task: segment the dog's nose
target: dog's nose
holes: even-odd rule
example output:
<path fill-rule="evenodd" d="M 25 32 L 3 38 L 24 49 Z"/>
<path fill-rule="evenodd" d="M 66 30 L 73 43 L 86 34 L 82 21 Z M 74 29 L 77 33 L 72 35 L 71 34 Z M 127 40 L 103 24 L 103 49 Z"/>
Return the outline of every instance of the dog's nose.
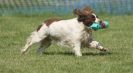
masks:
<path fill-rule="evenodd" d="M 104 21 L 100 20 L 99 23 L 102 23 Z"/>

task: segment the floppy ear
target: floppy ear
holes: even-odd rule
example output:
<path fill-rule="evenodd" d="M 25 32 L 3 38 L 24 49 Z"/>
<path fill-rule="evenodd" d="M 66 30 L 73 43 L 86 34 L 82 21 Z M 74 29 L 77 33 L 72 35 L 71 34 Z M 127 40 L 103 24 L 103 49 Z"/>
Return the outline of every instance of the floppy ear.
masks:
<path fill-rule="evenodd" d="M 82 11 L 81 13 L 80 9 L 74 9 L 73 13 L 79 16 L 80 15 L 82 15 Z"/>
<path fill-rule="evenodd" d="M 85 6 L 87 7 L 83 8 L 83 13 L 86 15 L 93 13 L 93 11 L 89 6 Z"/>

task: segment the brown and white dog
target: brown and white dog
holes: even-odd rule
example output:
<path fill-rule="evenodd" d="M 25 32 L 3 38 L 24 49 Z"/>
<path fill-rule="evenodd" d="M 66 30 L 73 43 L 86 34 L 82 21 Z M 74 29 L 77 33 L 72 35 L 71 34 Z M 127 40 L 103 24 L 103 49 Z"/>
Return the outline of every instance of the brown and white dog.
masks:
<path fill-rule="evenodd" d="M 102 46 L 98 43 L 100 42 L 95 41 L 92 37 L 92 29 L 88 27 L 91 26 L 93 22 L 100 22 L 100 21 L 97 17 L 93 12 L 91 8 L 87 7 L 86 7 L 81 10 L 79 9 L 75 9 L 74 11 L 74 15 L 75 13 L 78 17 L 71 19 L 65 20 L 53 19 L 49 19 L 43 22 L 41 26 L 39 26 L 37 30 L 33 31 L 31 35 L 29 36 L 31 37 L 28 37 L 26 45 L 21 49 L 21 52 L 24 53 L 28 50 L 28 46 L 29 48 L 32 44 L 40 42 L 41 44 L 38 50 L 38 52 L 42 53 L 44 49 L 46 49 L 48 47 L 54 42 L 59 45 L 66 46 L 70 48 L 72 48 L 72 49 L 74 52 L 76 56 L 82 56 L 81 49 L 80 51 L 81 47 L 86 47 L 90 48 L 88 47 L 99 49 L 101 51 L 106 51 L 106 49 Z"/>

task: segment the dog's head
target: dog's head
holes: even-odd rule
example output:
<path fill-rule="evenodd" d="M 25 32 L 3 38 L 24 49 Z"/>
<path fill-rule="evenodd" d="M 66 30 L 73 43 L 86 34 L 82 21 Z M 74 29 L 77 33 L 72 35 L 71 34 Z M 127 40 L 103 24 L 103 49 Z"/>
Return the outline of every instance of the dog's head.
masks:
<path fill-rule="evenodd" d="M 81 10 L 82 9 L 75 9 L 74 11 L 74 15 L 75 13 L 78 17 L 78 21 L 80 22 L 84 22 L 82 23 L 88 26 L 90 26 L 94 23 L 92 22 L 100 22 L 100 20 L 93 11 L 90 7 L 86 7 Z"/>

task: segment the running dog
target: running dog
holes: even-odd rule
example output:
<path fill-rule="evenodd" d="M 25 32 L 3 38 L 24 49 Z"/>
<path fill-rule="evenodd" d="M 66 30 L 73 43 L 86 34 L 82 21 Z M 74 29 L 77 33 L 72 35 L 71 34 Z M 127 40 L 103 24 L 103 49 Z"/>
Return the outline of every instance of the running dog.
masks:
<path fill-rule="evenodd" d="M 93 25 L 91 24 L 95 22 L 100 22 L 100 20 L 93 11 L 90 7 L 85 7 L 81 9 L 74 9 L 74 14 L 78 16 L 75 18 L 70 19 L 66 20 L 54 19 L 49 19 L 43 22 L 42 25 L 37 28 L 37 30 L 33 31 L 30 36 L 29 36 L 25 45 L 21 50 L 21 54 L 22 53 L 24 54 L 32 44 L 36 43 L 40 43 L 40 48 L 39 46 L 38 52 L 42 53 L 44 50 L 45 49 L 49 47 L 52 43 L 55 43 L 59 45 L 65 46 L 71 48 L 72 48 L 73 51 L 76 56 L 82 56 L 81 49 L 81 47 L 95 48 L 101 51 L 106 51 L 107 49 L 103 47 L 103 46 L 98 43 L 100 42 L 95 41 L 92 36 L 92 30 L 89 26 Z"/>

